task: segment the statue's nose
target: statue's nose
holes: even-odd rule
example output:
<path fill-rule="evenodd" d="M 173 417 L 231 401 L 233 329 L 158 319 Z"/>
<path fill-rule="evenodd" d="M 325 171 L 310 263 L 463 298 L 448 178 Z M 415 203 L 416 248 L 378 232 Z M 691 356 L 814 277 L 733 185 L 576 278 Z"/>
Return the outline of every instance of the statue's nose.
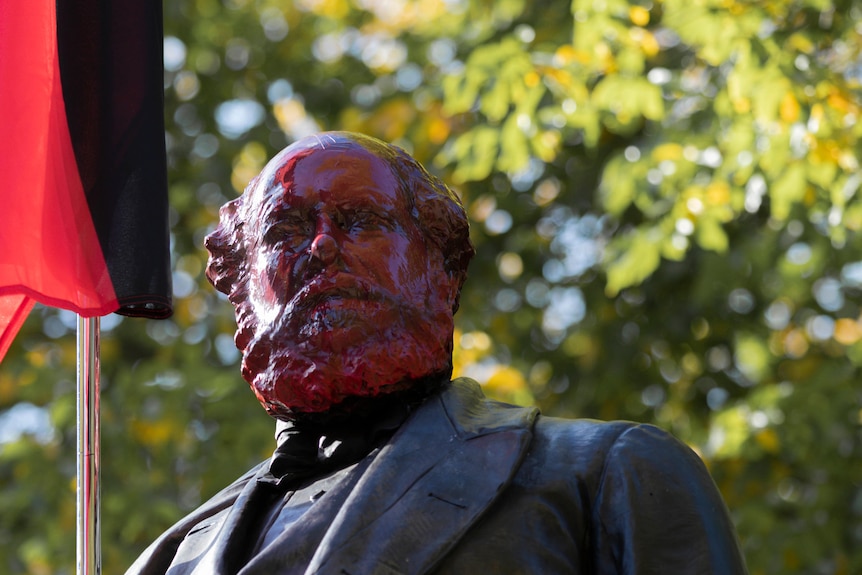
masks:
<path fill-rule="evenodd" d="M 337 243 L 333 237 L 327 233 L 321 233 L 316 236 L 311 245 L 311 255 L 325 265 L 331 264 L 335 259 L 338 249 Z"/>

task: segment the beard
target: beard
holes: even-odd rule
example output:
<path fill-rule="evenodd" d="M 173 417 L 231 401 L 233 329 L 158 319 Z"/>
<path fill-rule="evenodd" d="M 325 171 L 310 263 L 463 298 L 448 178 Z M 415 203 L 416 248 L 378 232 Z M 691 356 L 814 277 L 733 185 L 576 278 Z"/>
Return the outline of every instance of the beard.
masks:
<path fill-rule="evenodd" d="M 364 289 L 364 299 L 342 298 L 329 293 L 316 297 L 296 296 L 276 320 L 267 325 L 261 325 L 247 303 L 237 305 L 238 330 L 236 343 L 243 353 L 242 374 L 267 412 L 278 419 L 295 419 L 306 414 L 328 414 L 338 412 L 349 400 L 378 397 L 408 390 L 418 381 L 437 375 L 448 377 L 451 373 L 453 323 L 452 310 L 442 301 L 434 301 L 423 309 L 417 309 L 409 303 L 380 295 L 369 297 L 369 289 Z"/>

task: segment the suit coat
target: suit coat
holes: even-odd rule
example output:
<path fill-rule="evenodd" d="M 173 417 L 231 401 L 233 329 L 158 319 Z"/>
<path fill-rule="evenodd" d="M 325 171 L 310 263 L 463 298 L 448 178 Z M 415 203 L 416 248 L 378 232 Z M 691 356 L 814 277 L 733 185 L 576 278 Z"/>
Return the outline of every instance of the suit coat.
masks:
<path fill-rule="evenodd" d="M 536 410 L 487 401 L 475 381 L 459 379 L 418 408 L 385 445 L 358 464 L 334 508 L 312 508 L 291 527 L 318 531 L 319 542 L 299 566 L 293 556 L 296 534 L 283 545 L 273 544 L 243 565 L 233 564 L 258 537 L 250 526 L 274 505 L 265 482 L 258 481 L 268 472 L 265 464 L 259 465 L 167 531 L 132 566 L 126 575 L 284 575 L 293 573 L 366 575 L 449 574 L 738 574 L 747 572 L 731 522 L 715 485 L 699 458 L 687 447 L 656 427 L 631 423 L 560 419 L 540 416 Z"/>

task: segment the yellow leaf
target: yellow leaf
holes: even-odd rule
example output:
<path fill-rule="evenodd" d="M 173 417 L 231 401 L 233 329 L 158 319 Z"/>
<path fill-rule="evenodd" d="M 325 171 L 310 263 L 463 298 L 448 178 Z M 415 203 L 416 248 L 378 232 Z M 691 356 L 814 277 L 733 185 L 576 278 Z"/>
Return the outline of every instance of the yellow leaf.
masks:
<path fill-rule="evenodd" d="M 745 114 L 749 112 L 751 108 L 751 103 L 749 99 L 745 97 L 739 97 L 732 100 L 734 111 L 740 114 Z"/>
<path fill-rule="evenodd" d="M 818 124 L 823 120 L 825 113 L 823 106 L 819 103 L 815 103 L 817 104 L 812 105 L 810 116 L 811 121 Z"/>
<path fill-rule="evenodd" d="M 656 162 L 660 162 L 668 160 L 673 161 L 680 159 L 683 154 L 683 148 L 680 144 L 674 143 L 667 143 L 658 146 L 653 150 L 651 155 Z"/>
<path fill-rule="evenodd" d="M 721 181 L 717 181 L 711 183 L 706 189 L 705 200 L 706 198 L 707 203 L 713 206 L 725 206 L 730 202 L 731 196 L 730 186 L 725 182 Z"/>
<path fill-rule="evenodd" d="M 380 134 L 383 139 L 387 141 L 393 141 L 405 136 L 406 130 L 415 122 L 416 111 L 412 104 L 403 99 L 395 99 L 381 105 L 370 119 L 369 126 L 373 133 Z"/>
<path fill-rule="evenodd" d="M 523 375 L 516 369 L 510 366 L 503 366 L 495 371 L 487 381 L 486 386 L 490 389 L 500 392 L 509 393 L 514 393 L 522 390 L 526 388 L 526 381 Z"/>
<path fill-rule="evenodd" d="M 138 442 L 151 447 L 158 447 L 170 441 L 174 441 L 182 435 L 182 431 L 176 422 L 165 419 L 154 421 L 146 421 L 140 420 L 131 422 L 132 434 Z"/>
<path fill-rule="evenodd" d="M 813 43 L 806 34 L 797 32 L 791 35 L 787 42 L 787 45 L 801 52 L 808 54 L 812 53 L 815 47 Z"/>
<path fill-rule="evenodd" d="M 510 366 L 499 366 L 497 370 L 493 373 L 484 386 L 490 397 L 504 401 L 522 405 L 529 405 L 534 403 L 535 399 L 527 384 L 527 380 L 521 372 Z"/>
<path fill-rule="evenodd" d="M 430 142 L 437 144 L 441 144 L 445 142 L 450 133 L 450 127 L 447 121 L 440 118 L 435 118 L 429 123 L 428 130 L 428 135 Z"/>
<path fill-rule="evenodd" d="M 847 318 L 840 318 L 835 322 L 834 331 L 834 337 L 836 341 L 844 345 L 851 345 L 862 339 L 862 329 L 857 321 Z"/>
<path fill-rule="evenodd" d="M 574 62 L 581 64 L 587 64 L 591 62 L 591 57 L 589 53 L 583 50 L 576 49 L 572 44 L 565 44 L 558 48 L 554 54 L 555 62 L 561 65 L 565 65 Z"/>
<path fill-rule="evenodd" d="M 541 71 L 546 77 L 551 79 L 565 88 L 567 88 L 574 83 L 572 76 L 568 71 L 550 67 L 541 67 Z M 538 84 L 537 80 L 534 85 Z"/>
<path fill-rule="evenodd" d="M 552 131 L 546 131 L 531 140 L 532 148 L 533 152 L 542 160 L 546 162 L 550 162 L 555 158 L 561 141 L 561 137 L 559 132 L 551 130 Z"/>
<path fill-rule="evenodd" d="M 848 113 L 852 107 L 855 107 L 844 93 L 842 93 L 839 89 L 835 88 L 831 92 L 827 100 L 830 107 L 844 114 Z"/>
<path fill-rule="evenodd" d="M 598 66 L 598 70 L 606 73 L 610 73 L 616 70 L 615 59 L 613 52 L 606 42 L 598 42 L 593 49 L 593 53 Z"/>
<path fill-rule="evenodd" d="M 525 75 L 524 80 L 525 84 L 529 87 L 534 87 L 538 85 L 540 81 L 540 76 L 534 71 L 530 71 Z"/>
<path fill-rule="evenodd" d="M 487 333 L 480 331 L 474 331 L 463 334 L 459 343 L 465 348 L 478 350 L 480 353 L 486 354 L 491 350 L 492 344 L 491 338 Z"/>
<path fill-rule="evenodd" d="M 321 15 L 326 16 L 335 20 L 342 18 L 348 13 L 350 8 L 346 0 L 323 0 L 317 4 L 315 12 Z"/>
<path fill-rule="evenodd" d="M 781 120 L 788 124 L 796 122 L 798 120 L 800 113 L 800 107 L 798 102 L 792 92 L 787 92 L 781 102 L 779 112 Z"/>
<path fill-rule="evenodd" d="M 649 23 L 650 17 L 649 11 L 645 8 L 641 6 L 631 6 L 629 9 L 629 17 L 632 23 L 638 26 L 645 26 Z"/>
<path fill-rule="evenodd" d="M 778 435 L 775 430 L 771 428 L 767 428 L 762 430 L 755 434 L 754 438 L 758 445 L 765 451 L 771 453 L 777 453 L 780 449 L 780 441 Z"/>
<path fill-rule="evenodd" d="M 15 397 L 17 390 L 15 383 L 12 377 L 7 374 L 0 373 L 0 404 L 8 404 L 11 399 Z"/>
<path fill-rule="evenodd" d="M 640 39 L 640 45 L 644 53 L 648 57 L 656 56 L 660 50 L 660 45 L 654 35 L 650 32 L 645 30 Z"/>
<path fill-rule="evenodd" d="M 783 341 L 784 353 L 789 356 L 795 358 L 799 358 L 805 355 L 809 348 L 808 341 L 803 331 L 797 328 L 795 328 L 786 333 Z"/>
<path fill-rule="evenodd" d="M 556 60 L 561 64 L 566 64 L 576 59 L 577 57 L 577 52 L 573 46 L 569 44 L 564 44 L 557 49 L 554 55 L 555 60 Z"/>
<path fill-rule="evenodd" d="M 29 364 L 34 367 L 39 368 L 45 367 L 47 360 L 47 350 L 44 346 L 40 346 L 26 353 L 26 357 Z"/>

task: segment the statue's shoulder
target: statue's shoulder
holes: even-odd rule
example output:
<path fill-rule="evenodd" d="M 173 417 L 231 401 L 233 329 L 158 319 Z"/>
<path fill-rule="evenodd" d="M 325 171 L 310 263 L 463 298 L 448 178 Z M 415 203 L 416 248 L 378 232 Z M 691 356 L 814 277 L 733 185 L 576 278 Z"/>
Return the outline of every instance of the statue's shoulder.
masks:
<path fill-rule="evenodd" d="M 539 416 L 534 424 L 530 456 L 526 465 L 542 469 L 554 469 L 558 473 L 568 470 L 569 476 L 587 486 L 587 492 L 596 495 L 603 485 L 629 482 L 637 478 L 642 484 L 683 485 L 699 485 L 711 491 L 715 489 L 704 463 L 694 450 L 668 432 L 654 425 L 627 421 L 602 421 L 587 419 L 568 419 Z"/>
<path fill-rule="evenodd" d="M 582 447 L 591 447 L 600 451 L 605 451 L 609 449 L 623 436 L 640 427 L 655 429 L 659 435 L 667 435 L 666 433 L 651 425 L 622 420 L 606 421 L 584 418 L 573 419 L 540 415 L 536 421 L 534 432 L 538 438 L 557 443 L 561 442 Z"/>
<path fill-rule="evenodd" d="M 479 384 L 468 378 L 457 378 L 444 394 L 444 403 L 450 416 L 464 428 L 479 430 L 517 428 L 532 428 L 532 452 L 547 450 L 553 452 L 561 459 L 572 459 L 582 463 L 586 459 L 604 460 L 609 457 L 626 457 L 630 454 L 641 455 L 656 452 L 675 452 L 696 457 L 691 449 L 667 432 L 651 424 L 620 420 L 604 421 L 583 418 L 571 419 L 542 415 L 536 408 L 517 406 L 498 402 L 485 397 Z"/>
<path fill-rule="evenodd" d="M 534 431 L 535 441 L 546 444 L 549 449 L 573 453 L 581 457 L 588 453 L 601 458 L 613 456 L 622 457 L 629 453 L 641 455 L 658 451 L 664 452 L 669 451 L 694 454 L 691 449 L 668 432 L 654 425 L 629 421 L 603 421 L 591 419 L 569 419 L 540 415 L 536 420 Z"/>
<path fill-rule="evenodd" d="M 592 537 L 594 553 L 597 562 L 621 557 L 620 544 L 625 545 L 628 561 L 651 573 L 746 573 L 745 566 L 728 512 L 704 463 L 693 449 L 666 431 L 653 425 L 623 421 L 571 420 L 539 416 L 533 428 L 533 444 L 521 471 L 522 483 L 558 493 L 565 490 L 585 511 L 585 520 Z"/>

